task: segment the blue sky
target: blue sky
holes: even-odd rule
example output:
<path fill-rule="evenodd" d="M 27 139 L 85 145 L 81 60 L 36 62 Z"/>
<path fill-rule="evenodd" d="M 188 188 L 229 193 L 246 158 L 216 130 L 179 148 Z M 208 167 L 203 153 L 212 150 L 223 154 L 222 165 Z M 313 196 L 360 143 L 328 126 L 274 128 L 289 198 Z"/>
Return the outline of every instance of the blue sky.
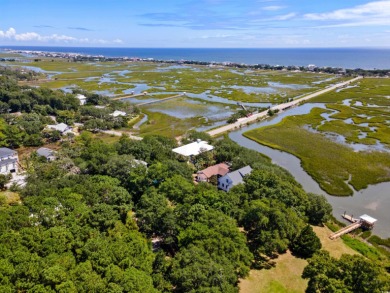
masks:
<path fill-rule="evenodd" d="M 64 1 L 50 0 L 0 0 L 1 7 L 0 22 L 0 45 L 73 46 L 130 47 L 196 47 L 221 48 L 320 47 L 390 47 L 390 1 L 336 0 L 317 1 L 313 0 L 196 0 L 105 0 L 68 0 Z"/>

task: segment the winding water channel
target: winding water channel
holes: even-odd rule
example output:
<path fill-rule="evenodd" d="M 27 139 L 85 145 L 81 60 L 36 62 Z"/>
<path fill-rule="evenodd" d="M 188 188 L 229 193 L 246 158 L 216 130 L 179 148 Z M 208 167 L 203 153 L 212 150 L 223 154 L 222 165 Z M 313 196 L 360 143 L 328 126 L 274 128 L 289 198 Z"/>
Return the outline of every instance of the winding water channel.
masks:
<path fill-rule="evenodd" d="M 274 163 L 288 170 L 303 187 L 305 191 L 324 195 L 332 206 L 334 216 L 339 220 L 343 220 L 340 216 L 344 211 L 357 217 L 364 214 L 368 214 L 378 220 L 373 230 L 373 233 L 385 238 L 390 237 L 390 182 L 371 185 L 366 189 L 354 192 L 353 196 L 347 197 L 341 197 L 331 196 L 321 189 L 318 184 L 301 166 L 300 159 L 288 153 L 273 149 L 255 142 L 243 136 L 242 133 L 252 129 L 278 123 L 286 116 L 308 114 L 313 107 L 323 107 L 323 104 L 310 103 L 289 110 L 278 115 L 271 119 L 250 125 L 239 130 L 230 133 L 229 136 L 232 140 L 245 147 L 262 153 L 271 158 Z"/>

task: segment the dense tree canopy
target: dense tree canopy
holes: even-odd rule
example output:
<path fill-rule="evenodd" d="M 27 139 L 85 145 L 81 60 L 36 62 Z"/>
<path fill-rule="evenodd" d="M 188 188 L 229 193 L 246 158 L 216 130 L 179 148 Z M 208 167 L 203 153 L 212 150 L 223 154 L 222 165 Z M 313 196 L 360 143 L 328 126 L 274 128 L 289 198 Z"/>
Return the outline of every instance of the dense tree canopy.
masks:
<path fill-rule="evenodd" d="M 14 147 L 39 145 L 60 140 L 60 133 L 42 131 L 47 124 L 55 122 L 47 115 L 54 115 L 58 121 L 72 123 L 76 121 L 84 123 L 84 130 L 78 137 L 58 142 L 57 160 L 50 162 L 32 156 L 28 161 L 26 186 L 20 189 L 21 204 L 10 205 L 0 199 L 0 292 L 238 292 L 238 279 L 247 276 L 251 268 L 268 266 L 272 259 L 290 248 L 297 255 L 308 258 L 320 248 L 318 240 L 308 223 L 319 225 L 329 217 L 332 209 L 323 197 L 306 193 L 290 174 L 259 153 L 243 148 L 226 138 L 215 141 L 203 133 L 189 131 L 184 140 L 205 139 L 215 144 L 214 152 L 204 153 L 192 164 L 181 161 L 171 150 L 177 146 L 176 140 L 156 135 L 145 136 L 141 142 L 122 136 L 117 143 L 107 143 L 95 138 L 91 130 L 121 127 L 126 119 L 114 119 L 110 114 L 113 109 L 122 109 L 123 105 L 95 94 L 81 92 L 67 93 L 41 88 L 20 87 L 12 77 L 0 76 L 0 140 L 0 146 Z M 308 292 L 342 289 L 346 292 L 370 292 L 359 290 L 365 286 L 373 291 L 385 288 L 384 282 L 374 283 L 370 278 L 382 278 L 382 272 L 370 263 L 355 257 L 343 257 L 344 264 L 336 264 L 328 255 L 316 253 L 303 274 L 309 281 Z M 192 174 L 199 168 L 215 163 L 229 162 L 232 170 L 248 165 L 253 168 L 252 173 L 244 178 L 244 183 L 236 186 L 226 193 L 207 183 L 194 184 Z M 87 98 L 87 105 L 81 106 L 75 93 L 83 93 Z M 364 272 L 364 278 L 348 272 L 352 269 Z"/>

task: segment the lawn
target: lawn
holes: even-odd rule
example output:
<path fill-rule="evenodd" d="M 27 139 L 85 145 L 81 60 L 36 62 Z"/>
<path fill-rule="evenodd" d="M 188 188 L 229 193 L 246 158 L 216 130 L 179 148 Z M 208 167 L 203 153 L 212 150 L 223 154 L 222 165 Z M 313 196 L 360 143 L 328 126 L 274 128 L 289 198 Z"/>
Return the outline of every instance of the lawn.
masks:
<path fill-rule="evenodd" d="M 301 275 L 305 266 L 307 265 L 307 261 L 293 256 L 288 252 L 276 258 L 276 266 L 268 270 L 251 270 L 249 277 L 240 281 L 239 287 L 240 289 L 240 293 L 285 293 L 303 293 L 307 286 L 307 280 L 302 279 Z M 356 254 L 358 253 L 345 244 L 342 239 L 330 240 L 329 236 L 332 232 L 326 227 L 320 227 L 314 226 L 313 229 L 321 241 L 322 249 L 327 250 L 334 258 L 340 258 L 342 254 Z"/>

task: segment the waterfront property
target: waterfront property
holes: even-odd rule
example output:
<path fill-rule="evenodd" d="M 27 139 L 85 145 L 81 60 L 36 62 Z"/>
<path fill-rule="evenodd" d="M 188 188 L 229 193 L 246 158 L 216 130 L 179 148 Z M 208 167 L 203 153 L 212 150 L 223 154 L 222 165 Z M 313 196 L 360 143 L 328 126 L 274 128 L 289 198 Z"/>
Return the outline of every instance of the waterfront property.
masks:
<path fill-rule="evenodd" d="M 199 182 L 209 182 L 210 178 L 214 176 L 218 176 L 216 177 L 219 178 L 226 175 L 229 171 L 229 166 L 225 163 L 220 163 L 209 167 L 203 170 L 197 172 L 196 180 Z"/>
<path fill-rule="evenodd" d="M 252 169 L 250 166 L 246 166 L 242 168 L 232 172 L 228 173 L 224 176 L 223 176 L 218 179 L 218 188 L 223 190 L 227 192 L 228 191 L 234 186 L 244 182 L 243 180 L 244 176 L 245 176 L 251 173 Z"/>
<path fill-rule="evenodd" d="M 210 151 L 214 149 L 214 147 L 208 144 L 208 142 L 198 139 L 198 140 L 189 144 L 184 145 L 173 149 L 172 151 L 176 153 L 185 157 L 189 157 L 196 156 L 206 151 Z"/>
<path fill-rule="evenodd" d="M 343 228 L 336 232 L 331 234 L 329 237 L 332 240 L 336 239 L 342 236 L 343 235 L 353 231 L 361 227 L 367 229 L 372 229 L 374 226 L 375 222 L 378 220 L 366 214 L 363 215 L 358 218 L 360 219 L 353 218 L 353 215 L 348 215 L 344 213 L 342 216 L 345 219 L 351 222 L 352 224 Z"/>
<path fill-rule="evenodd" d="M 18 153 L 15 151 L 8 148 L 4 147 L 0 148 L 0 174 L 16 173 L 18 170 Z"/>

